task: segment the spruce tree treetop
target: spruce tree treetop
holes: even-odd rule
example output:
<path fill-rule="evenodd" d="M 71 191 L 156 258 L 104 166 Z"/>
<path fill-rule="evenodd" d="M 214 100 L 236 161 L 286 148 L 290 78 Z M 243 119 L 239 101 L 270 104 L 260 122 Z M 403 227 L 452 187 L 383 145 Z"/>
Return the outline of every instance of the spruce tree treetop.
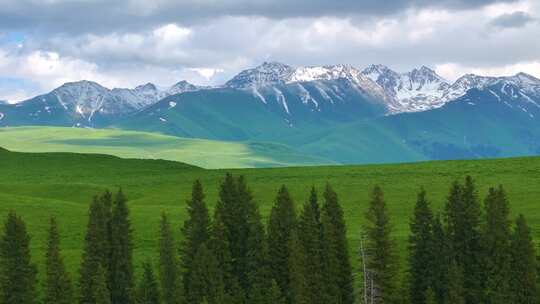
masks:
<path fill-rule="evenodd" d="M 129 303 L 133 300 L 134 289 L 133 254 L 133 245 L 131 224 L 129 218 L 129 209 L 127 205 L 127 199 L 120 188 L 115 198 L 111 223 L 111 240 L 110 285 L 110 290 L 112 303 L 116 304 Z"/>
<path fill-rule="evenodd" d="M 270 212 L 268 227 L 268 244 L 270 268 L 272 272 L 272 276 L 280 291 L 285 296 L 290 293 L 290 282 L 289 265 L 290 251 L 289 244 L 292 234 L 296 228 L 296 215 L 294 203 L 285 184 L 279 190 L 273 207 Z"/>
<path fill-rule="evenodd" d="M 371 194 L 371 198 L 368 209 L 365 215 L 366 219 L 364 226 L 364 231 L 366 232 L 367 240 L 365 247 L 365 253 L 367 278 L 372 286 L 368 289 L 369 297 L 375 298 L 377 303 L 393 303 L 397 297 L 397 275 L 399 271 L 399 259 L 397 251 L 396 243 L 391 234 L 392 228 L 384 197 L 383 191 L 379 186 L 375 186 Z"/>
<path fill-rule="evenodd" d="M 153 271 L 151 263 L 147 261 L 142 264 L 143 272 L 142 277 L 137 288 L 136 295 L 136 303 L 141 304 L 157 304 L 161 303 L 161 300 L 159 292 L 159 287 Z"/>
<path fill-rule="evenodd" d="M 71 281 L 66 271 L 63 259 L 60 253 L 60 240 L 57 223 L 54 217 L 51 217 L 50 221 L 50 225 L 45 258 L 45 267 L 46 271 L 43 289 L 44 295 L 43 304 L 69 304 L 73 303 L 73 293 Z"/>
<path fill-rule="evenodd" d="M 160 222 L 159 241 L 159 274 L 164 304 L 173 304 L 180 303 L 179 300 L 183 298 L 184 291 L 184 287 L 181 281 L 177 256 L 177 252 L 175 248 L 174 238 L 172 234 L 172 230 L 166 214 L 162 213 Z"/>
<path fill-rule="evenodd" d="M 342 209 L 339 203 L 338 195 L 327 182 L 324 193 L 324 201 L 321 212 L 321 219 L 323 230 L 325 249 L 326 262 L 328 266 L 328 276 L 327 276 L 329 292 L 336 299 L 338 303 L 351 304 L 354 302 L 354 297 L 353 278 L 348 249 L 347 232 Z"/>
<path fill-rule="evenodd" d="M 411 232 L 408 243 L 409 255 L 409 271 L 410 279 L 409 294 L 412 304 L 418 303 L 421 304 L 427 301 L 426 297 L 428 289 L 430 289 L 435 280 L 433 272 L 434 265 L 432 263 L 435 258 L 434 254 L 433 241 L 433 214 L 431 210 L 430 205 L 427 199 L 425 190 L 422 188 L 418 194 L 413 216 L 410 221 L 410 228 Z"/>

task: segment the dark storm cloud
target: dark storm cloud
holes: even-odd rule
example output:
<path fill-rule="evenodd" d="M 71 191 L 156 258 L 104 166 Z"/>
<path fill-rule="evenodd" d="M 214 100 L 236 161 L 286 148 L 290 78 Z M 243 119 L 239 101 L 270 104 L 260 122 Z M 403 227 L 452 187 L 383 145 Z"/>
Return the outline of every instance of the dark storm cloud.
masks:
<path fill-rule="evenodd" d="M 0 28 L 8 30 L 16 29 L 42 31 L 86 33 L 90 32 L 131 31 L 171 22 L 187 25 L 198 23 L 225 16 L 259 16 L 275 19 L 302 17 L 343 16 L 359 15 L 376 17 L 395 14 L 407 9 L 433 7 L 455 10 L 470 9 L 500 2 L 515 2 L 515 0 L 359 0 L 225 0 L 218 1 L 212 0 L 152 0 L 109 1 L 101 0 L 0 0 Z"/>
<path fill-rule="evenodd" d="M 523 12 L 514 12 L 514 13 L 502 15 L 494 19 L 491 23 L 493 25 L 500 28 L 518 28 L 522 27 L 535 20 L 532 16 L 527 13 Z"/>

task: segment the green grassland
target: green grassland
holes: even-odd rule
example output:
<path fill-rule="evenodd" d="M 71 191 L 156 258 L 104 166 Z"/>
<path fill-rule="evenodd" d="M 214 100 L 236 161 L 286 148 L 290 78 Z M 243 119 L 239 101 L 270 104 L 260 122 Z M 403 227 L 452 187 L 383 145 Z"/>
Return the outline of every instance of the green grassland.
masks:
<path fill-rule="evenodd" d="M 280 166 L 330 164 L 334 162 L 300 153 L 287 146 L 280 144 L 261 142 L 236 142 L 183 138 L 152 133 L 119 130 L 113 129 L 91 129 L 60 127 L 16 127 L 14 128 L 0 128 L 0 146 L 12 151 L 29 152 L 66 152 L 106 154 L 129 158 L 161 159 L 179 161 L 210 169 L 217 168 L 241 168 L 264 167 L 276 167 Z"/>
<path fill-rule="evenodd" d="M 137 264 L 145 258 L 156 256 L 158 222 L 162 211 L 169 213 L 178 235 L 181 222 L 186 218 L 185 202 L 189 195 L 192 182 L 197 178 L 201 179 L 205 187 L 207 203 L 212 209 L 216 202 L 219 184 L 226 170 L 207 170 L 173 161 L 125 159 L 103 155 L 62 153 L 19 153 L 0 150 L 0 217 L 4 217 L 9 210 L 14 210 L 26 220 L 32 238 L 33 260 L 42 267 L 43 254 L 49 215 L 55 215 L 59 222 L 62 235 L 62 244 L 69 269 L 75 272 L 78 268 L 85 228 L 88 205 L 94 195 L 106 189 L 116 190 L 120 186 L 128 197 L 135 237 L 135 256 Z M 299 210 L 306 198 L 312 185 L 320 189 L 329 181 L 336 190 L 344 208 L 353 259 L 357 261 L 360 230 L 371 187 L 379 183 L 383 188 L 395 228 L 394 235 L 399 241 L 403 257 L 408 233 L 408 220 L 414 204 L 417 190 L 422 186 L 426 188 L 436 210 L 441 210 L 450 184 L 454 180 L 471 174 L 476 179 L 481 195 L 485 194 L 489 186 L 504 184 L 511 202 L 513 214 L 524 213 L 532 226 L 535 238 L 539 236 L 540 220 L 540 157 L 507 159 L 463 161 L 449 161 L 391 165 L 306 167 L 227 170 L 235 174 L 245 175 L 266 220 L 276 192 L 280 184 L 287 184 Z"/>

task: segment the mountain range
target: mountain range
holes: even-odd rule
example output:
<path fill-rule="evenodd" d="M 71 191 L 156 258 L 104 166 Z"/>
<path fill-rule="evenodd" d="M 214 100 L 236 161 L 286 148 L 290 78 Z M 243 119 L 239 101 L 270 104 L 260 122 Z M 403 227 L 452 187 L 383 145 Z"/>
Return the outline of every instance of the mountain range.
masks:
<path fill-rule="evenodd" d="M 495 157 L 539 154 L 540 150 L 540 80 L 530 75 L 522 73 L 507 77 L 489 77 L 470 74 L 462 76 L 454 82 L 449 82 L 426 66 L 404 73 L 398 73 L 383 65 L 372 65 L 362 70 L 349 65 L 306 67 L 296 67 L 274 62 L 267 62 L 255 68 L 244 70 L 221 86 L 207 87 L 198 86 L 182 81 L 169 88 L 160 88 L 150 83 L 131 89 L 109 89 L 90 81 L 67 83 L 48 93 L 14 104 L 0 103 L 0 126 L 38 125 L 128 129 L 158 132 L 177 136 L 238 141 L 268 141 L 286 144 L 302 152 L 345 163 L 372 163 L 443 159 Z"/>

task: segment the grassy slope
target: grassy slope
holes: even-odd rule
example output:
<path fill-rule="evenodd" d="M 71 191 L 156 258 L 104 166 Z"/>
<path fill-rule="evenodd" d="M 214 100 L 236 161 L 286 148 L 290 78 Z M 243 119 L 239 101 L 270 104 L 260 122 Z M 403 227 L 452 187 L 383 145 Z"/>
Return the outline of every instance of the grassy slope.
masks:
<path fill-rule="evenodd" d="M 206 168 L 236 168 L 328 164 L 333 162 L 299 153 L 282 144 L 249 142 L 245 143 L 181 138 L 153 133 L 149 133 L 107 129 L 92 129 L 49 127 L 18 127 L 16 128 L 0 128 L 0 145 L 12 151 L 29 152 L 62 152 L 95 153 L 114 155 L 122 157 L 161 159 L 180 161 Z"/>
<path fill-rule="evenodd" d="M 86 223 L 87 208 L 92 196 L 106 188 L 115 189 L 121 185 L 130 200 L 131 214 L 136 240 L 136 261 L 155 256 L 159 215 L 163 210 L 169 213 L 177 232 L 185 215 L 184 203 L 190 194 L 191 184 L 195 178 L 200 178 L 205 187 L 208 204 L 213 207 L 217 199 L 218 185 L 226 170 L 205 170 L 173 162 L 154 160 L 129 160 L 108 156 L 61 153 L 31 154 L 0 151 L 0 216 L 4 216 L 9 210 L 15 210 L 27 220 L 32 239 L 35 261 L 41 264 L 49 215 L 56 215 L 60 223 L 67 263 L 72 271 L 78 268 L 81 244 Z M 264 215 L 268 214 L 276 191 L 281 184 L 288 184 L 299 210 L 312 184 L 321 189 L 326 182 L 331 182 L 340 196 L 345 212 L 353 258 L 357 258 L 358 238 L 363 216 L 368 200 L 369 189 L 376 184 L 382 184 L 395 226 L 395 234 L 403 248 L 408 232 L 408 221 L 415 199 L 415 194 L 420 186 L 424 186 L 437 210 L 443 205 L 450 182 L 469 174 L 476 177 L 482 196 L 490 185 L 504 184 L 508 192 L 514 215 L 520 212 L 525 214 L 532 225 L 536 237 L 540 226 L 540 158 L 433 162 L 411 164 L 326 167 L 312 167 L 232 170 L 234 174 L 245 174 Z"/>

